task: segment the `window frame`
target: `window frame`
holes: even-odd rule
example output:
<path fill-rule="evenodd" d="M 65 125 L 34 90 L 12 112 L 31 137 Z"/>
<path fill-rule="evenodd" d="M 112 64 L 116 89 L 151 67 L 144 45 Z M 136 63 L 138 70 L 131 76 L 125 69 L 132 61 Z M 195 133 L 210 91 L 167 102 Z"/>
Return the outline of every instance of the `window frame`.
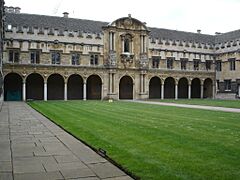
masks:
<path fill-rule="evenodd" d="M 71 52 L 71 65 L 77 66 L 75 65 L 80 65 L 80 62 L 81 54 L 77 52 L 73 52 L 72 54 Z"/>
<path fill-rule="evenodd" d="M 160 57 L 158 56 L 152 56 L 152 68 L 157 69 L 159 68 L 160 62 Z"/>
<path fill-rule="evenodd" d="M 173 64 L 175 59 L 171 57 L 167 57 L 166 61 L 168 62 L 166 62 L 167 68 L 168 69 L 173 69 Z"/>
<path fill-rule="evenodd" d="M 181 70 L 187 70 L 187 65 L 188 59 L 184 58 L 180 58 L 180 64 Z"/>
<path fill-rule="evenodd" d="M 212 69 L 212 61 L 210 60 L 206 60 L 205 63 L 205 67 L 207 71 Z"/>
<path fill-rule="evenodd" d="M 198 59 L 194 59 L 193 62 L 193 70 L 198 70 L 196 71 L 200 70 L 200 65 L 201 61 Z"/>
<path fill-rule="evenodd" d="M 222 61 L 220 60 L 216 60 L 216 71 L 221 72 L 222 70 Z"/>
<path fill-rule="evenodd" d="M 13 63 L 19 63 L 20 61 L 20 51 L 15 49 L 10 49 L 8 52 L 8 62 Z M 12 55 L 9 54 L 13 53 L 12 54 Z"/>
<path fill-rule="evenodd" d="M 29 55 L 30 53 L 30 63 L 33 64 L 40 64 L 40 51 L 38 50 L 34 50 L 30 51 Z M 32 59 L 32 55 L 34 52 L 34 59 Z"/>
<path fill-rule="evenodd" d="M 90 54 L 90 64 L 91 66 L 95 66 L 99 65 L 99 54 Z"/>
<path fill-rule="evenodd" d="M 232 85 L 231 79 L 227 79 L 225 80 L 224 81 L 224 90 L 227 91 L 231 91 L 232 86 L 231 83 Z"/>
<path fill-rule="evenodd" d="M 61 53 L 58 51 L 52 51 L 51 54 L 51 64 L 54 65 L 60 65 L 61 63 Z M 58 54 L 59 59 L 57 62 L 56 58 L 56 54 Z"/>
<path fill-rule="evenodd" d="M 229 66 L 229 70 L 231 71 L 235 71 L 236 69 L 236 59 L 234 58 L 230 58 L 229 60 L 228 58 Z"/>

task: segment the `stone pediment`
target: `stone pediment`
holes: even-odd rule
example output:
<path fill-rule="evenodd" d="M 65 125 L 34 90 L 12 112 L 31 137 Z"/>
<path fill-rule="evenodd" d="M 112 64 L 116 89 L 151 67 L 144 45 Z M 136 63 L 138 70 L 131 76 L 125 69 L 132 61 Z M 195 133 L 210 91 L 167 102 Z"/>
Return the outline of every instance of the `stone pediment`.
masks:
<path fill-rule="evenodd" d="M 121 29 L 138 30 L 149 31 L 146 25 L 142 22 L 134 18 L 133 19 L 129 13 L 129 16 L 127 17 L 120 18 L 112 22 L 109 26 L 111 26 Z"/>

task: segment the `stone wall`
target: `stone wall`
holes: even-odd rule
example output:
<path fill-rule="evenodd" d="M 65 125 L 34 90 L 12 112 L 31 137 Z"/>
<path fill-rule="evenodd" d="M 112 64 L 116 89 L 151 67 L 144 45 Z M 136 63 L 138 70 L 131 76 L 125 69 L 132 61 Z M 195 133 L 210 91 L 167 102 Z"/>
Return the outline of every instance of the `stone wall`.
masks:
<path fill-rule="evenodd" d="M 2 67 L 3 51 L 3 45 L 4 29 L 4 24 L 3 20 L 4 12 L 4 0 L 1 0 L 0 3 L 0 111 L 1 109 L 1 108 L 3 100 L 3 76 Z"/>

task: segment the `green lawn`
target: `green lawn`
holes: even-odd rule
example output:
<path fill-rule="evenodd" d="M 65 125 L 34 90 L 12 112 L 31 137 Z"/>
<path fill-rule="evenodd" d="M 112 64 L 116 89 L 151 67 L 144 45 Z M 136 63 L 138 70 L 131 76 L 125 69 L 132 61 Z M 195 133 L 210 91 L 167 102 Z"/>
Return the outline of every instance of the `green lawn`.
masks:
<path fill-rule="evenodd" d="M 182 108 L 143 104 L 128 102 L 115 102 L 111 103 L 104 101 L 53 101 L 43 102 L 29 102 L 30 105 L 47 116 L 55 122 L 73 134 L 96 148 L 104 148 L 109 156 L 131 172 L 143 179 L 239 179 L 240 175 L 240 113 L 231 113 Z"/>
<path fill-rule="evenodd" d="M 172 99 L 165 99 L 163 100 L 159 100 L 156 101 L 164 102 L 174 103 L 183 104 L 201 105 L 214 106 L 225 107 L 236 108 L 240 108 L 240 100 L 227 100 L 211 99 L 180 99 L 176 100 Z M 157 100 L 150 100 L 151 101 L 155 101 Z"/>

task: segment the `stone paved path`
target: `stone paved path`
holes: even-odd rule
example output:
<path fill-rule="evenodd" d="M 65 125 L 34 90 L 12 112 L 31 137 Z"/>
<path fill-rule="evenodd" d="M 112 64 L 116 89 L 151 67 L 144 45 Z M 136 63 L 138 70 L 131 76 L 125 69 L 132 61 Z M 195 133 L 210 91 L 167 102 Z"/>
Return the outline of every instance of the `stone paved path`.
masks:
<path fill-rule="evenodd" d="M 231 112 L 235 112 L 240 113 L 240 109 L 236 108 L 232 108 L 218 107 L 210 106 L 196 105 L 182 104 L 172 103 L 158 102 L 148 101 L 136 100 L 132 100 L 128 102 L 134 102 L 148 104 L 162 105 L 167 106 L 182 107 L 187 108 L 200 109 L 209 110 L 218 111 Z"/>
<path fill-rule="evenodd" d="M 77 179 L 94 180 L 101 179 L 127 180 L 132 179 L 119 169 L 97 154 L 88 147 L 67 133 L 50 121 L 31 108 L 24 102 L 4 102 L 0 114 L 0 180 L 11 179 L 19 180 L 20 179 L 24 180 L 67 179 Z"/>

